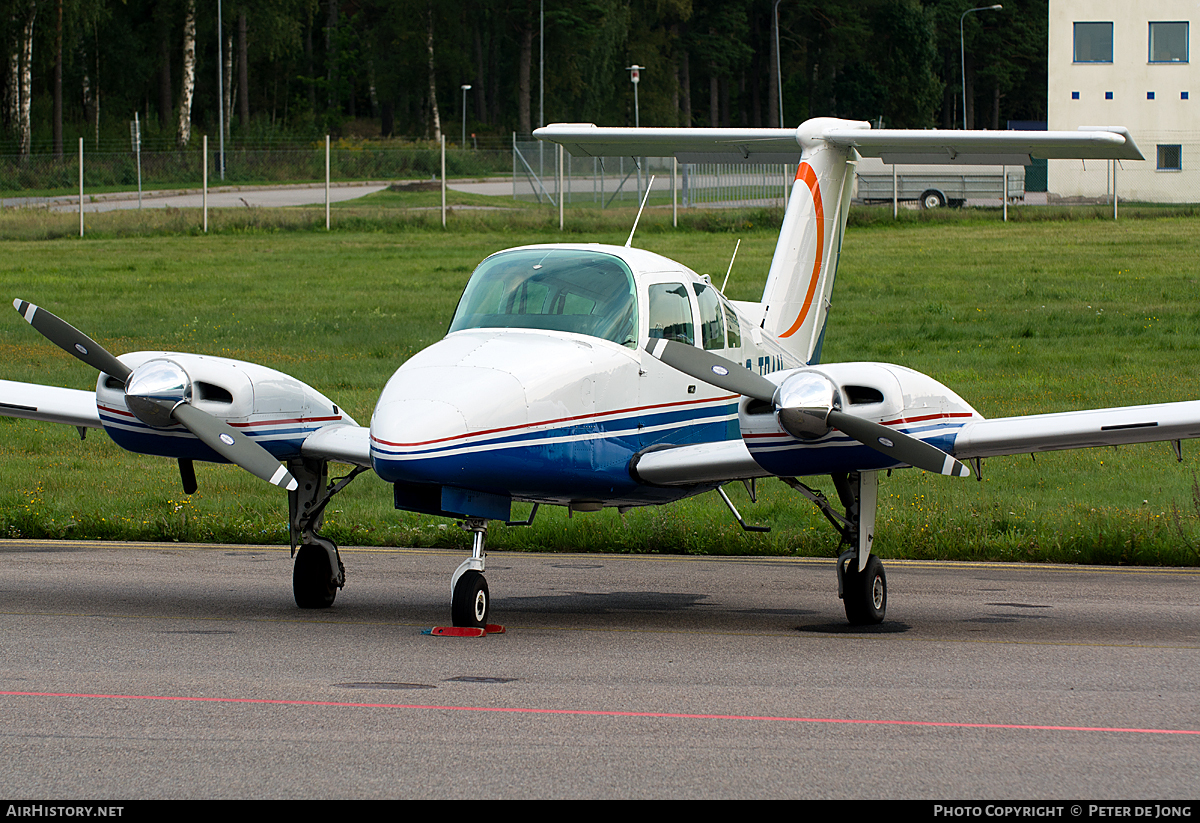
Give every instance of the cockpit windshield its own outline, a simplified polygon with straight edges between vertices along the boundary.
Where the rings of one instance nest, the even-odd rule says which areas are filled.
[[[632,348],[636,348],[637,320],[634,278],[624,261],[614,255],[579,249],[542,249],[515,250],[492,255],[477,268],[465,289],[449,331],[477,328],[527,328],[570,332],[601,338]]]

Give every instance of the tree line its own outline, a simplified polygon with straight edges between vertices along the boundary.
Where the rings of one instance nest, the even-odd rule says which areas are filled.
[[[1045,120],[1047,0],[1006,0],[1004,8],[961,15],[975,4],[963,0],[440,0],[222,0],[218,25],[218,0],[0,0],[0,40],[4,49],[2,153],[63,152],[64,136],[128,141],[128,122],[137,115],[147,142],[186,147],[196,128],[215,135],[222,119],[230,139],[243,142],[308,139],[320,134],[455,139],[463,125],[480,137],[527,133],[542,123],[570,121],[655,126],[793,126],[811,116],[839,116],[891,127],[958,127],[963,123],[962,83],[966,81],[966,123],[973,128],[1003,128],[1007,120]],[[628,66],[641,65],[636,111]]]

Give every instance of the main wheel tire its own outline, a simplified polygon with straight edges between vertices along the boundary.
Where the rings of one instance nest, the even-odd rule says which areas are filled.
[[[452,622],[455,627],[464,627],[485,628],[490,612],[490,595],[485,577],[477,571],[467,570],[458,580],[452,598]]]
[[[293,570],[293,589],[295,601],[300,608],[308,609],[327,608],[333,604],[338,589],[334,582],[327,551],[321,545],[305,544],[298,548]]]
[[[870,625],[882,622],[886,614],[887,596],[886,576],[881,561],[873,555],[868,558],[865,569],[860,573],[851,561],[843,579],[843,595],[845,609],[848,621],[853,625]]]
[[[933,209],[940,208],[946,205],[946,200],[944,196],[941,192],[934,190],[926,190],[920,197],[920,204],[922,209]]]

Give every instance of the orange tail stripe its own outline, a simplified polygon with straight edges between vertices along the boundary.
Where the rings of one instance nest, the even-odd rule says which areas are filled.
[[[815,217],[817,224],[817,246],[814,264],[804,303],[798,316],[789,329],[780,336],[786,338],[795,333],[803,323],[811,308],[823,259],[824,231],[823,205],[819,185],[815,174],[808,163],[800,163],[795,180],[804,182],[808,187],[811,193],[815,208]]]

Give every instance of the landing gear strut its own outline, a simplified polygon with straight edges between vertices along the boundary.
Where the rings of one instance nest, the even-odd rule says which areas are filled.
[[[460,524],[463,529],[472,532],[472,557],[462,563],[454,573],[451,584],[452,598],[451,609],[453,627],[486,628],[490,611],[490,595],[484,574],[487,521],[480,518],[469,518]]]
[[[301,608],[327,608],[333,604],[338,590],[345,585],[344,569],[336,544],[317,533],[323,522],[323,512],[329,500],[366,468],[357,466],[349,475],[331,484],[328,478],[328,461],[303,459],[288,461],[288,469],[298,482],[298,489],[289,492],[289,529],[292,549],[295,560],[293,570],[293,590],[296,603]]]
[[[839,513],[821,492],[810,488],[794,478],[782,478],[786,483],[812,501],[841,535],[840,547],[846,547],[838,557],[837,568],[839,595],[843,600],[848,621],[854,626],[882,623],[886,613],[887,585],[882,563],[871,553],[877,504],[878,474],[874,471],[831,475],[845,514]]]

